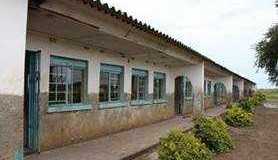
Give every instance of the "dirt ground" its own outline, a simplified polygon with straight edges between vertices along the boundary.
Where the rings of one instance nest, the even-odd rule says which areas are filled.
[[[231,132],[235,143],[235,149],[228,153],[226,153],[215,156],[214,160],[278,160],[278,106],[278,102],[271,104],[277,107],[277,108],[273,107],[271,108],[259,107],[256,109],[254,126],[245,128],[231,128]],[[150,151],[150,152],[135,159],[136,160],[158,160],[157,155],[154,151]]]
[[[278,109],[272,108],[268,108],[260,107],[256,109],[255,119],[255,123],[253,127],[237,129],[232,127],[231,131],[236,144],[235,149],[228,153],[223,154],[216,156],[215,160],[278,160]],[[275,104],[278,108],[278,103]]]

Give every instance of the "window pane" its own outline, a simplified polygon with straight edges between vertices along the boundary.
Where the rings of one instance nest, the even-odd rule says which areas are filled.
[[[105,72],[101,72],[100,75],[100,89],[99,94],[100,102],[106,102],[108,101],[109,85],[109,73]]]
[[[137,97],[141,100],[145,99],[146,89],[146,77],[139,77],[138,88],[138,93],[139,91],[138,96],[140,97]]]
[[[154,81],[154,96],[153,94],[154,99],[159,99],[158,94],[159,96],[159,81],[160,80],[156,79]]]
[[[159,79],[159,99],[163,99],[164,97],[164,80],[163,79]]]
[[[204,80],[204,94],[207,95],[207,82],[208,81]]]
[[[120,74],[110,73],[110,100],[112,101],[116,101],[120,100]]]
[[[188,97],[192,97],[192,85],[190,81],[188,80],[186,81],[185,92],[185,96]]]
[[[64,84],[57,84],[57,92],[65,92],[66,90],[66,85]]]
[[[208,84],[208,95],[211,95],[211,81],[209,81]]]
[[[56,90],[56,84],[54,82],[53,84],[49,84],[49,92],[54,92],[55,94]]]
[[[84,90],[85,86],[84,82],[85,75],[85,71],[81,69],[72,69],[71,72],[71,81],[69,83],[69,95],[68,93],[69,99],[69,103],[81,103],[82,101],[82,93],[86,92]]]
[[[132,77],[132,92],[131,99],[133,100],[137,100],[137,95],[138,81],[138,77],[134,75]]]
[[[49,95],[49,101],[54,102],[56,101],[56,93],[54,92],[50,92]]]
[[[164,99],[165,97],[165,92],[166,78],[164,73],[157,73],[157,71],[154,75],[154,99]]]
[[[148,85],[148,72],[144,70],[137,69],[133,69],[132,72],[132,100],[145,100],[147,94],[148,88],[147,83]]]
[[[66,103],[66,94],[64,93],[57,93],[57,102],[60,103]]]
[[[70,59],[66,58],[56,57],[52,56],[50,60],[50,64],[49,83],[49,103],[52,104],[66,104],[81,103],[83,100],[85,91],[86,73],[87,68],[85,67],[87,66],[86,62],[75,60]]]

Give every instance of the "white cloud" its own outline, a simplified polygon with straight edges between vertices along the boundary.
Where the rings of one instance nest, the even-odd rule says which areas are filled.
[[[102,0],[105,2],[122,10],[156,28],[183,42],[187,45],[192,47],[203,54],[213,59],[217,62],[246,77],[257,82],[259,87],[267,87],[272,86],[267,81],[267,75],[261,72],[257,74],[254,65],[255,58],[254,55],[254,50],[251,48],[254,43],[258,41],[267,30],[275,21],[276,12],[274,6],[274,0],[212,0],[214,1],[206,0],[139,0]]]

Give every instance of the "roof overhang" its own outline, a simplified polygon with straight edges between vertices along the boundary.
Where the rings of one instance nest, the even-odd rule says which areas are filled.
[[[149,43],[142,44],[138,41],[137,37],[131,37],[130,35],[134,33],[140,33],[146,36],[151,36],[154,40],[159,42],[157,47],[154,47],[153,49],[168,55],[172,56],[173,51],[178,51],[175,58],[179,59],[183,61],[187,61],[187,63],[197,62],[201,60],[213,64],[219,68],[223,71],[230,73],[231,75],[239,77],[255,85],[255,83],[222,66],[209,58],[196,51],[180,42],[181,41],[176,40],[169,36],[140,21],[124,12],[117,10],[113,7],[109,7],[106,3],[102,4],[99,0],[77,0],[73,1],[61,0],[57,0],[55,1],[51,1],[57,3],[62,2],[63,4],[67,4],[71,6],[71,9],[79,9],[78,12],[90,12],[87,10],[91,9],[91,14],[104,16],[117,21],[117,24],[125,24],[130,32],[124,32],[124,38],[141,44],[143,46],[147,46],[151,49],[153,47],[148,46]],[[47,9],[53,9],[57,8],[56,5],[48,5],[50,0],[44,1],[46,0],[30,0],[42,8]],[[186,54],[186,56],[178,54],[179,53]],[[189,61],[184,57],[189,57]],[[72,17],[76,15],[71,14]],[[81,7],[82,4],[85,7]],[[172,49],[175,48],[175,50]]]
[[[30,8],[28,16],[28,25],[27,29],[29,33],[35,33],[46,36],[50,38],[58,39],[62,39],[75,42],[80,45],[89,48],[94,48],[98,49],[102,52],[112,53],[118,56],[129,58],[131,60],[136,60],[143,61],[147,63],[157,64],[169,67],[174,67],[183,66],[191,64],[190,60],[186,61],[178,57],[172,56],[159,50],[135,43],[126,39],[123,39],[113,35],[104,32],[99,29],[99,27],[89,24],[84,23],[66,16],[40,8]]]

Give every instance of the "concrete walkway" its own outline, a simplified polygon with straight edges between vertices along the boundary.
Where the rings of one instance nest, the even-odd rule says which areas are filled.
[[[182,128],[186,130],[191,129],[193,124],[191,118],[175,117],[175,118],[167,120],[139,128],[134,129],[103,137],[90,141],[82,143],[76,144],[53,150],[44,152],[38,154],[30,155],[24,159],[31,160],[116,160],[127,159],[131,156],[141,152],[159,143],[159,138],[168,134],[171,129],[176,128]],[[218,108],[210,109],[206,112],[208,116],[217,116],[224,112],[224,107],[220,107]]]

